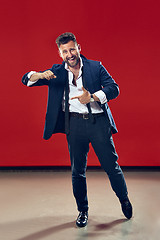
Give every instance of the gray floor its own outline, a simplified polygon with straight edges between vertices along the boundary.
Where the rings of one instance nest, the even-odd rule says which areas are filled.
[[[75,202],[72,194],[71,181],[71,175],[69,171],[63,172],[0,172],[0,173],[0,240],[37,240],[41,239],[46,240],[82,240],[88,240],[92,239],[101,240],[105,239],[114,240],[142,240],[155,240],[159,239],[160,229],[160,172],[124,172],[129,190],[129,195],[134,207],[134,217],[130,220],[126,220],[121,211],[120,205],[118,200],[111,189],[108,179],[103,171],[87,171],[88,194],[90,207],[89,216],[89,222],[87,227],[83,229],[78,229],[75,225],[75,220],[78,214],[76,208]]]

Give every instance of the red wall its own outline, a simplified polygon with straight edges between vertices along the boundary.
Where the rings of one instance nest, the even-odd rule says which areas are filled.
[[[83,0],[78,2],[74,1],[33,0],[23,1],[19,0],[11,1],[2,0],[0,9],[1,33],[0,41],[1,65],[0,123],[1,129],[1,137],[0,166],[62,165],[70,165],[69,158],[65,136],[61,134],[57,135],[46,141],[42,139],[47,97],[47,87],[33,88],[28,88],[22,85],[21,78],[24,73],[31,70],[44,70],[51,67],[53,63],[62,62],[58,55],[55,40],[58,35],[67,31],[74,32],[82,48],[82,54],[91,59],[100,60],[120,86],[121,95],[115,100],[111,101],[110,105],[120,133],[113,135],[120,158],[119,163],[123,166],[160,166],[159,150],[160,142],[159,138],[160,134],[160,102],[159,98],[160,94],[159,58],[160,54],[160,34],[159,13],[160,5],[158,0],[139,0],[131,1],[125,0],[121,1],[117,0],[111,1],[105,0],[99,1]],[[99,164],[92,149],[89,155],[88,165],[95,165]]]

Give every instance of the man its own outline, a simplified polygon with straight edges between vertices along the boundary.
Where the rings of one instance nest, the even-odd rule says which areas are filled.
[[[75,224],[79,227],[83,227],[87,225],[88,221],[88,205],[86,179],[86,174],[87,156],[89,149],[89,143],[91,143],[96,154],[100,162],[102,167],[108,175],[112,188],[120,201],[123,213],[129,220],[132,216],[132,206],[129,200],[125,180],[121,169],[117,162],[118,156],[115,149],[112,137],[112,133],[116,133],[117,131],[111,112],[107,103],[108,101],[117,97],[119,93],[118,86],[100,62],[89,60],[80,54],[81,49],[75,37],[72,33],[64,33],[57,38],[56,41],[59,51],[59,53],[63,60],[63,64],[54,64],[51,69],[41,72],[30,72],[25,74],[22,79],[23,84],[31,87],[36,86],[47,85],[49,88],[48,102],[44,132],[44,139],[49,139],[54,133],[66,133],[71,162],[73,193],[76,201],[79,214]]]

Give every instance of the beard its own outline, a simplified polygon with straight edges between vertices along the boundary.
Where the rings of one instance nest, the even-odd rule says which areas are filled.
[[[64,61],[66,62],[68,66],[73,67],[77,66],[77,64],[78,64],[80,59],[79,56],[74,55],[70,58],[68,58]]]

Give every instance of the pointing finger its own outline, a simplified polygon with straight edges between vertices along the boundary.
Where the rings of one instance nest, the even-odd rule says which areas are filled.
[[[74,96],[76,97],[72,97],[71,100],[80,98],[82,96]]]

